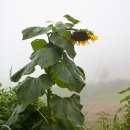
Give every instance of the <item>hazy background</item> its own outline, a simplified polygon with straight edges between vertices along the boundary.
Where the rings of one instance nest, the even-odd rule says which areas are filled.
[[[93,31],[97,35],[99,36],[99,40],[91,45],[84,46],[80,46],[76,47],[77,55],[75,62],[79,65],[84,69],[87,76],[87,81],[94,81],[100,79],[107,78],[114,79],[112,78],[130,79],[130,0],[0,0],[0,82],[2,82],[4,86],[9,86],[9,71],[12,65],[13,69],[13,72],[15,72],[22,67],[29,61],[29,57],[32,52],[31,48],[30,43],[33,39],[22,41],[21,31],[25,28],[32,26],[46,26],[46,21],[51,20],[55,22],[61,20],[64,22],[65,19],[61,17],[65,14],[69,14],[76,18],[82,22],[76,27],[83,28],[87,28]]]

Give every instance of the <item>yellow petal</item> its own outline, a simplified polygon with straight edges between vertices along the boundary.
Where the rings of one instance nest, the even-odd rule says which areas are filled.
[[[94,41],[98,40],[98,36],[94,35],[90,35],[90,39],[94,42]]]

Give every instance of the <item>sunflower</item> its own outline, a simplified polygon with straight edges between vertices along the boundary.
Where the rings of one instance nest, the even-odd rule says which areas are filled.
[[[89,36],[90,38],[94,43],[94,41],[98,40],[98,36],[94,35],[91,35]]]
[[[90,40],[94,41],[93,42],[98,39],[98,36],[95,36],[92,32],[84,30],[78,30],[80,31],[76,31],[72,33],[71,38],[73,44],[82,45],[90,44],[89,41]]]

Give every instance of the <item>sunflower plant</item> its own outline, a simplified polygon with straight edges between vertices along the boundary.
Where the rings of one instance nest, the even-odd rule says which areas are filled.
[[[75,45],[83,45],[87,44],[92,41],[93,42],[98,38],[93,32],[87,29],[77,29],[73,27],[81,21],[74,18],[69,15],[64,15],[68,22],[66,23],[60,22],[62,21],[56,23],[52,22],[47,22],[50,24],[46,27],[30,27],[22,31],[23,36],[23,40],[24,40],[45,34],[47,36],[47,40],[45,39],[36,39],[31,42],[31,46],[33,50],[33,52],[30,57],[30,62],[10,77],[12,82],[18,82],[16,89],[16,93],[17,97],[21,103],[15,110],[8,121],[7,120],[6,126],[10,126],[17,121],[18,117],[27,110],[29,106],[38,100],[38,98],[44,95],[46,96],[46,112],[42,114],[42,123],[35,122],[38,130],[84,130],[83,123],[84,125],[84,116],[81,111],[82,107],[80,103],[80,93],[85,86],[85,74],[82,68],[76,65],[74,61],[76,55],[75,48],[74,50]],[[65,88],[72,92],[72,95],[69,97],[62,97],[53,93],[52,88],[56,85],[63,89]],[[43,72],[40,76],[36,78],[29,76],[31,74],[35,71],[35,66],[41,66],[41,71]],[[21,78],[25,75],[26,77],[23,81]],[[32,117],[33,119],[33,114]],[[34,128],[29,128],[32,129]]]

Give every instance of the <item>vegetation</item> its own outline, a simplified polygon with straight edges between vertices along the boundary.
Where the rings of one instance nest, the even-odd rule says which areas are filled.
[[[15,92],[10,88],[8,91],[4,89],[0,89],[0,126],[4,125],[12,113],[19,102],[17,98],[16,97]]]
[[[69,15],[63,15],[68,20],[67,23],[59,22],[56,23],[52,22],[47,22],[50,24],[46,27],[30,27],[22,31],[23,36],[23,40],[35,37],[39,35],[45,34],[48,39],[36,39],[31,42],[31,44],[33,51],[30,58],[31,61],[13,75],[11,77],[11,81],[18,82],[17,86],[14,88],[19,102],[15,104],[16,108],[13,107],[13,112],[8,121],[2,126],[2,130],[3,129],[33,130],[84,130],[84,116],[81,111],[82,107],[80,103],[80,97],[79,93],[81,92],[85,85],[85,74],[82,68],[78,66],[74,63],[74,59],[76,55],[75,48],[74,50],[74,45],[82,45],[89,44],[90,40],[93,42],[99,38],[93,34],[94,33],[87,29],[78,29],[74,28],[75,24],[78,24],[80,21],[74,18]],[[55,84],[56,85],[61,88],[66,88],[73,93],[69,97],[62,97],[53,93],[52,88]],[[36,65],[40,65],[42,73],[38,78],[27,76],[23,81],[22,78],[23,76],[32,74],[35,70]],[[46,96],[46,100],[38,99],[44,95]]]
[[[7,130],[14,130],[31,129],[35,130],[39,129],[39,126],[42,130],[42,126],[45,125],[48,118],[48,108],[46,104],[43,99],[44,98],[38,98],[38,99],[35,103],[31,103],[26,109],[26,110],[17,115],[15,107],[20,105],[21,104],[16,95],[16,89],[14,88],[10,88],[8,89],[1,89],[0,92],[0,129]],[[130,117],[130,100],[125,98],[128,96],[127,95],[124,99],[120,100],[124,102],[127,101],[122,107],[118,109],[115,115],[114,119],[113,119],[111,114],[103,112],[101,112],[97,113],[97,117],[98,117],[95,123],[91,125],[91,122],[89,122],[85,121],[82,129],[87,130],[129,130],[130,128],[130,121],[129,123]],[[129,89],[129,88],[119,92],[121,94],[123,94],[128,93]],[[80,130],[80,128],[74,128],[74,127],[71,123],[71,125],[70,129],[75,130],[79,129]],[[13,120],[10,120],[11,119],[10,117],[13,112]],[[8,124],[11,121],[12,124],[9,127]],[[55,120],[56,121],[54,117],[53,120]],[[57,119],[58,121],[60,120],[58,119]],[[8,119],[8,123],[7,121]]]
[[[59,22],[56,23],[49,21],[47,27],[30,27],[22,31],[23,36],[23,40],[35,37],[40,35],[45,34],[46,38],[44,39],[36,39],[31,42],[33,52],[30,57],[30,62],[14,74],[10,76],[11,81],[18,83],[15,87],[6,89],[0,89],[0,129],[3,130],[130,130],[130,94],[121,100],[121,103],[127,102],[124,106],[118,109],[112,121],[109,113],[101,112],[97,113],[98,118],[94,125],[92,126],[85,120],[85,116],[82,112],[82,106],[80,102],[80,94],[85,86],[85,74],[82,68],[78,66],[74,63],[74,59],[76,55],[75,48],[74,50],[75,45],[83,45],[88,44],[92,41],[93,42],[99,38],[91,31],[87,29],[78,29],[74,28],[75,24],[78,24],[80,21],[74,18],[69,15],[63,15],[68,20],[67,23]],[[54,86],[58,87],[64,91],[65,87],[72,95],[64,98],[60,93],[54,93]],[[31,77],[30,75],[34,72],[37,65],[41,67],[42,74],[38,77]],[[129,92],[130,88],[128,88],[118,93],[123,94]],[[102,86],[105,86],[104,82],[102,82]],[[99,93],[104,93],[104,89]],[[98,85],[96,82],[95,86]],[[2,86],[1,82],[0,86]],[[84,90],[82,93],[84,94]]]

